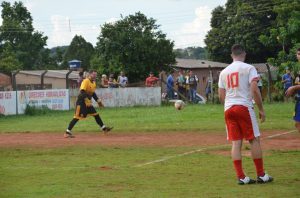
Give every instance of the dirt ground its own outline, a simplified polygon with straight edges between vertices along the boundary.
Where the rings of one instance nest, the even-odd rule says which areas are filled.
[[[6,133],[0,134],[0,148],[32,147],[47,148],[53,148],[71,146],[79,145],[88,146],[96,145],[107,146],[119,146],[121,147],[138,146],[179,147],[204,147],[228,144],[231,143],[226,140],[226,133],[215,133],[211,132],[203,133],[190,132],[162,133],[113,133],[113,132],[107,135],[96,133],[76,133],[74,138],[63,138],[63,134],[59,133]],[[264,150],[300,150],[300,133],[294,132],[283,135],[284,131],[274,131],[270,132],[262,132],[262,146]],[[222,154],[223,151],[212,151]],[[271,137],[277,134],[280,136]],[[245,143],[246,146],[249,143]],[[224,152],[228,154],[228,151]]]

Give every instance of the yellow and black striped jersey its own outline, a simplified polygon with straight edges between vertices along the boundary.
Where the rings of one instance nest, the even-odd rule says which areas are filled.
[[[87,78],[83,80],[80,87],[80,90],[84,90],[89,96],[92,96],[96,89],[96,84],[93,80],[92,82],[89,78]]]

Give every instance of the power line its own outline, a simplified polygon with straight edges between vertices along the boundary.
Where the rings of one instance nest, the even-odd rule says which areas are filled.
[[[264,12],[271,11],[273,10],[274,6],[270,7],[263,7],[257,10],[251,12],[247,12],[240,15],[238,16],[244,16],[248,15],[253,14]],[[172,24],[177,22],[179,18],[180,19],[186,19],[186,17],[190,17],[192,15],[180,15],[172,18],[168,17],[169,20],[165,20],[166,23],[163,24]],[[40,26],[43,26],[47,31],[47,26],[51,29],[52,29],[53,23],[49,22],[51,23],[40,24]],[[80,23],[77,22],[77,20],[73,20],[75,25],[84,25],[89,24],[89,21],[84,21]],[[227,17],[236,17],[237,15],[236,13],[232,14],[228,14],[228,11],[226,14]],[[221,14],[220,16],[216,15],[215,14],[214,19],[222,19],[224,18]],[[7,30],[18,30],[18,28],[10,28]],[[162,17],[155,21],[164,21]],[[206,19],[206,17],[199,18],[199,17],[196,19]],[[67,25],[68,21],[68,20],[67,17],[65,22]],[[98,19],[92,19],[95,20],[100,20]],[[86,19],[81,19],[84,20]]]

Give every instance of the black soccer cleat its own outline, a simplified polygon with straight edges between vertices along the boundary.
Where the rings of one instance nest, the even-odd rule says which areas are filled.
[[[256,181],[246,176],[244,179],[238,179],[238,184],[240,185],[251,184],[255,184],[256,182]]]
[[[108,127],[104,126],[106,127],[102,128],[102,130],[105,134],[112,130],[114,128],[112,127]]]
[[[71,130],[69,130],[67,129],[64,135],[64,138],[74,138],[76,137],[72,134]]]
[[[258,176],[257,179],[257,183],[262,184],[272,182],[274,180],[273,177],[272,177],[265,173],[264,176]]]

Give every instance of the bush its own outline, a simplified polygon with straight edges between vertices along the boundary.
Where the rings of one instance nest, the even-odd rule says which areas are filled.
[[[47,113],[51,111],[47,106],[43,106],[39,107],[27,105],[25,109],[25,115],[31,115],[29,116],[38,115],[42,115]]]
[[[276,93],[272,93],[272,95],[271,96],[273,101],[276,102],[283,102],[284,100],[284,96],[278,92]]]

